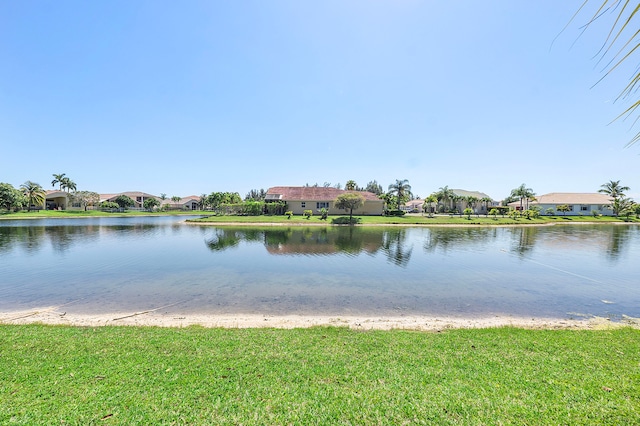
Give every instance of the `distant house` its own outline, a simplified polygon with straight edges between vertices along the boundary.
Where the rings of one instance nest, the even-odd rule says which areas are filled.
[[[570,210],[563,214],[570,215],[585,215],[600,214],[609,216],[613,214],[612,207],[612,200],[609,195],[600,193],[550,193],[538,196],[533,200],[528,202],[529,208],[534,206],[538,207],[541,213],[544,215],[549,208],[553,209],[554,214],[558,214],[557,207],[561,205],[567,205]],[[509,207],[516,209],[520,209],[520,201],[509,203]]]
[[[477,191],[471,191],[460,189],[451,189],[454,195],[459,198],[457,201],[452,200],[445,202],[441,200],[439,203],[439,212],[442,207],[446,211],[452,209],[462,213],[467,208],[472,208],[476,214],[487,214],[488,210],[498,205],[499,203],[493,200],[490,196],[485,193]],[[467,197],[475,197],[477,200],[473,206],[467,201]],[[479,201],[483,199],[488,199],[492,201],[486,202]]]
[[[69,195],[67,192],[56,190],[48,190],[45,194],[45,201],[44,205],[45,209],[50,210],[66,210],[68,206],[68,201]]]
[[[100,203],[107,201],[111,202],[115,202],[115,200],[118,196],[123,195],[127,196],[134,201],[134,208],[143,208],[145,200],[151,198],[159,199],[159,197],[147,193],[136,191],[127,191],[129,192],[124,192],[112,194],[100,194]]]
[[[424,200],[417,198],[418,199],[411,200],[403,204],[400,208],[402,210],[406,212],[422,212],[423,208]]]
[[[344,210],[340,210],[334,207],[334,201],[339,195],[350,192],[355,192],[362,195],[365,199],[364,205],[352,213],[355,215],[383,215],[384,203],[375,193],[363,191],[348,191],[330,187],[301,187],[282,186],[269,188],[265,198],[265,202],[283,201],[287,203],[288,210],[300,216],[306,210],[310,210],[316,215],[322,208],[326,208],[330,214],[337,214],[344,213]]]
[[[200,209],[200,197],[193,195],[191,196],[183,197],[178,201],[174,201],[170,199],[166,199],[161,201],[161,207],[166,206],[172,209],[189,210],[196,210]]]

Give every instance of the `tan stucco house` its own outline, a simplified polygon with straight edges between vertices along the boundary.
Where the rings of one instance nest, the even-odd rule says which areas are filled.
[[[170,209],[191,210],[198,210],[200,207],[200,197],[195,195],[184,197],[179,200],[180,201],[175,202],[170,199],[166,199],[161,201],[161,207],[167,205]]]
[[[143,208],[145,199],[152,198],[159,199],[159,197],[146,193],[138,191],[127,191],[129,192],[124,192],[112,194],[100,194],[100,201],[101,203],[106,201],[115,202],[115,200],[118,196],[123,195],[130,197],[135,203],[134,208]]]
[[[287,209],[297,215],[302,215],[305,210],[310,210],[316,215],[322,208],[326,208],[330,214],[344,214],[344,210],[338,209],[334,207],[334,201],[340,195],[349,192],[356,192],[365,198],[365,202],[363,206],[353,212],[354,215],[383,215],[384,203],[375,193],[363,191],[348,191],[330,187],[302,187],[281,186],[269,188],[267,192],[265,202],[283,201],[287,203]]]
[[[45,199],[44,208],[48,210],[66,210],[68,207],[69,194],[67,192],[56,190],[48,190],[45,194]]]

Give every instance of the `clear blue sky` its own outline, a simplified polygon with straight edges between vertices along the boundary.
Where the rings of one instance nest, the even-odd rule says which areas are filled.
[[[609,28],[604,22],[579,37],[587,12],[562,31],[584,0],[484,1],[341,0],[310,2],[295,0],[251,1],[31,0],[0,2],[0,181],[17,186],[30,179],[50,190],[53,173],[66,173],[80,189],[103,193],[133,190],[182,196],[220,191],[237,191],[243,197],[249,190],[273,186],[355,182],[363,186],[374,178],[385,188],[396,179],[408,179],[415,194],[424,197],[444,186],[485,192],[498,201],[523,182],[538,194],[553,192],[594,192],[608,180],[620,180],[632,189],[628,194],[640,200],[640,145],[624,148],[638,130],[630,121],[610,123],[629,103],[613,102],[627,82],[632,69],[621,69],[591,89],[604,73],[595,58]]]

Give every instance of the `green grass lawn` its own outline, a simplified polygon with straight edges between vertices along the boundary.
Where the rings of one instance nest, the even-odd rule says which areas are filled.
[[[80,211],[82,210],[62,210],[64,211],[50,210],[28,211],[24,211],[14,212],[0,211],[0,220],[5,219],[23,219],[46,218],[61,218],[84,217],[116,217],[139,216],[156,216],[179,215],[192,215],[202,213],[197,211],[184,211],[180,210],[160,212],[136,211],[128,210],[124,212],[117,212],[113,213],[96,210]]]
[[[0,219],[64,218],[75,217],[92,217],[96,216],[109,217],[180,215],[210,215],[201,219],[194,219],[189,222],[252,224],[265,223],[299,225],[316,225],[329,226],[341,221],[348,220],[348,216],[340,215],[329,216],[327,220],[323,220],[318,216],[313,216],[309,218],[299,215],[289,218],[284,215],[273,216],[265,215],[260,216],[214,215],[210,212],[204,211],[177,211],[159,212],[129,211],[122,213],[111,213],[94,210],[84,211],[75,211],[71,210],[61,211],[42,210],[38,211],[4,212],[0,213]],[[569,224],[579,222],[600,223],[626,223],[623,218],[603,216],[599,217],[585,216],[543,216],[537,219],[527,219],[523,218],[515,219],[499,216],[495,218],[489,217],[472,215],[470,219],[459,215],[437,215],[433,217],[418,215],[408,215],[400,217],[374,216],[353,216],[360,225],[511,225]],[[628,222],[635,223],[640,223],[640,219],[633,217]]]
[[[376,216],[354,216],[360,225],[519,225],[566,224],[587,222],[596,224],[601,223],[624,223],[624,219],[615,217],[567,216],[545,216],[535,219],[527,219],[523,218],[515,219],[499,216],[495,218],[489,217],[472,215],[468,220],[466,216],[452,215],[439,215],[432,217],[417,215],[409,215],[400,217]],[[319,216],[306,217],[298,215],[290,218],[286,216],[211,216],[200,219],[189,220],[190,222],[219,223],[272,223],[298,225],[323,225],[330,226],[337,220],[348,220],[348,216],[329,216],[327,220],[322,220]],[[638,219],[632,218],[629,222],[640,223]]]
[[[513,328],[450,330],[439,333],[400,331],[357,331],[344,328],[279,329],[239,329],[104,327],[90,328],[34,325],[0,325],[0,424],[242,424],[246,425],[285,424],[519,424],[550,424],[621,425],[640,424],[640,330],[627,328],[611,330],[528,330]]]

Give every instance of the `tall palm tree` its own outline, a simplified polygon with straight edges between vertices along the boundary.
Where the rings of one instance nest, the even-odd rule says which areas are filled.
[[[348,180],[345,185],[345,189],[349,191],[353,191],[356,190],[357,186],[356,182],[353,180]]]
[[[61,174],[53,174],[54,179],[53,179],[51,183],[53,188],[54,186],[58,184],[60,185],[59,190],[62,190],[62,188],[66,174],[64,173]]]
[[[438,197],[434,194],[432,194],[425,198],[423,205],[423,211],[427,209],[428,207],[429,211],[429,215],[432,215],[433,205],[433,204],[438,202]]]
[[[44,204],[46,197],[46,193],[42,187],[37,183],[30,181],[26,181],[20,188],[24,194],[27,200],[28,204],[28,211],[30,211],[32,205],[38,206],[42,206]]]
[[[477,197],[473,196],[467,196],[466,198],[467,206],[473,209],[474,211],[475,212],[477,204],[479,200]]]
[[[76,184],[76,183],[69,178],[67,177],[63,177],[60,184],[62,189],[64,188],[68,192],[72,190],[74,191],[77,189]]]
[[[624,201],[626,201],[625,194],[624,192],[630,190],[629,187],[620,185],[620,181],[614,181],[612,180],[602,185],[598,192],[603,193],[608,195],[612,198],[612,202],[611,207],[615,216],[618,216],[623,209],[626,205]]]
[[[394,184],[390,184],[388,188],[389,193],[397,196],[397,209],[399,210],[403,200],[411,196],[411,187],[409,184],[408,180],[404,179],[402,180],[396,179],[396,181]]]
[[[531,188],[527,188],[525,184],[524,183],[519,186],[519,187],[512,190],[511,192],[511,196],[519,198],[520,202],[520,210],[523,210],[523,202],[525,199],[529,199],[534,196],[535,196],[535,194]]]
[[[442,201],[443,205],[447,205],[448,203],[452,201],[455,194],[452,189],[449,189],[447,185],[443,187],[439,188],[439,191],[435,193],[435,194],[438,199],[438,201]],[[451,210],[454,207],[450,206],[449,206]]]
[[[620,186],[620,180],[616,181],[612,180],[600,186],[602,187],[597,191],[609,195],[612,199],[616,200],[625,197],[624,192],[630,190],[630,188],[626,186]]]
[[[479,200],[484,204],[485,210],[485,214],[488,214],[488,206],[492,201],[492,199],[488,197],[483,197]]]

